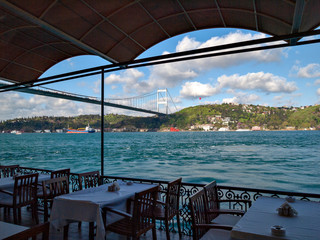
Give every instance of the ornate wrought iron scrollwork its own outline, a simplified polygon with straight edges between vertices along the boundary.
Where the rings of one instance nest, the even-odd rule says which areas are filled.
[[[291,196],[297,199],[309,201],[311,200],[320,202],[320,194],[297,193],[291,192],[280,191],[276,191],[260,189],[255,189],[238,187],[234,187],[222,186],[218,185],[218,193],[219,199],[234,200],[235,204],[228,205],[227,207],[231,209],[241,207],[246,211],[249,207],[243,203],[239,200],[248,200],[255,201],[259,196],[280,197],[284,198],[287,196]],[[184,235],[188,236],[192,236],[192,230],[189,206],[189,197],[200,190],[201,190],[204,184],[198,184],[182,183],[180,191],[180,210],[179,208],[180,216],[181,230]],[[140,183],[159,184],[161,190],[165,192],[168,181],[159,181],[144,179],[140,179],[121,177],[117,177],[103,176],[101,182],[103,184],[110,183],[117,180],[130,181]],[[75,191],[79,190],[79,183],[77,174],[72,173],[70,176],[70,182],[72,191]],[[47,170],[30,168],[26,168],[20,167],[20,173],[29,173],[34,172],[45,173],[49,174],[52,170]],[[175,222],[172,222],[170,229],[171,232],[177,232]],[[164,230],[164,224],[160,222],[157,226],[159,229]],[[164,193],[161,193],[160,197],[164,200]]]
[[[76,174],[70,174],[69,180],[69,184],[71,184],[71,188],[72,192],[79,191],[80,187],[79,184],[79,176]]]

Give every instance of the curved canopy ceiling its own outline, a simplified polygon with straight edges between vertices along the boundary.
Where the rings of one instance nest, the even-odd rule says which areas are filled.
[[[164,40],[182,33],[203,29],[223,27],[228,28],[242,28],[266,33],[275,36],[297,33],[312,30],[320,25],[320,0],[243,0],[239,1],[219,0],[83,0],[0,0],[0,78],[13,82],[28,82],[36,79],[49,68],[60,61],[77,55],[88,54],[97,55],[113,63],[119,63],[132,60],[152,46]]]

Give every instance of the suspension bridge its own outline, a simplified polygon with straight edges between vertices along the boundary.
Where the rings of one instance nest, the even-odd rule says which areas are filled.
[[[166,115],[178,111],[169,92],[167,89],[161,89],[154,92],[132,97],[124,98],[104,98],[104,106],[112,107],[145,113],[159,115]],[[14,90],[17,91],[27,93],[40,95],[44,96],[70,100],[75,101],[84,102],[94,104],[101,105],[101,99],[96,97],[88,96],[67,92],[57,90],[45,87],[36,87],[32,88],[25,88]],[[0,83],[0,87],[3,86],[10,86],[7,84]],[[172,111],[171,105],[174,107]]]

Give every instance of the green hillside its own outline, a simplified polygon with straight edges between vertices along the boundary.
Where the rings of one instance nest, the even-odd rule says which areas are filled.
[[[297,108],[273,107],[262,106],[256,105],[215,104],[211,105],[203,105],[185,108],[180,111],[165,117],[137,117],[113,114],[109,114],[105,116],[105,127],[107,131],[112,131],[116,130],[129,131],[149,130],[150,131],[167,130],[171,127],[175,127],[184,130],[203,130],[204,125],[208,125],[212,130],[216,130],[222,127],[226,127],[231,130],[242,129],[250,129],[253,127],[258,127],[265,130],[281,130],[320,129],[320,105]],[[22,118],[4,121],[0,122],[0,132],[9,132],[13,130],[19,130],[25,132],[31,132],[48,129],[54,132],[56,129],[77,128],[84,128],[88,123],[94,128],[99,129],[101,119],[99,115],[83,115],[74,117],[49,117],[45,116],[41,117]]]
[[[304,109],[300,109],[297,111],[292,113],[288,119],[288,124],[289,124],[296,127],[297,128],[306,128],[314,126],[318,126],[319,128],[320,121],[319,123],[320,115],[320,106],[318,105],[316,106],[312,106]]]

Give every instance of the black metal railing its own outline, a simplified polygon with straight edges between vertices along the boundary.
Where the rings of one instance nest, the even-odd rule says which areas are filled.
[[[249,207],[249,205],[236,200],[248,200],[255,201],[260,196],[266,196],[280,198],[284,198],[288,196],[292,196],[299,200],[314,201],[320,202],[320,194],[306,193],[283,191],[260,189],[255,188],[237,187],[218,185],[218,190],[219,198],[222,199],[233,200],[233,203],[224,203],[219,207],[230,209],[239,209],[247,211]],[[180,194],[180,220],[182,233],[187,236],[192,236],[192,231],[190,214],[188,204],[189,206],[189,197],[203,188],[204,184],[182,183]],[[160,186],[161,192],[161,198],[164,199],[165,195],[164,195],[168,181],[155,180],[149,179],[143,179],[115,176],[101,176],[101,184],[104,184],[119,180],[126,181],[130,181],[138,183],[157,184]],[[79,188],[78,174],[74,173],[70,173],[70,186],[72,191],[77,191]],[[50,170],[20,167],[20,171],[24,173],[37,172],[44,174],[52,172]],[[173,219],[171,223],[170,231],[177,232],[176,223]],[[163,222],[159,222],[157,227],[161,230],[165,230]]]
[[[44,169],[34,168],[24,167],[20,167],[16,170],[22,174],[38,173],[41,174],[49,174],[53,171],[51,170]]]

